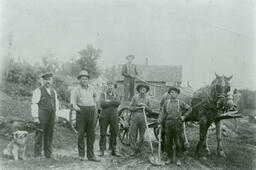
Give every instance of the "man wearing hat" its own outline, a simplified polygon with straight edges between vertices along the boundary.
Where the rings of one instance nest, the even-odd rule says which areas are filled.
[[[104,152],[106,149],[106,133],[108,125],[110,125],[110,145],[109,145],[112,152],[111,154],[114,156],[119,156],[116,149],[116,140],[118,132],[118,118],[117,107],[119,106],[120,102],[120,101],[119,97],[114,89],[114,85],[113,82],[109,81],[107,83],[107,88],[106,92],[102,93],[100,97],[100,103],[102,110],[99,121],[100,125],[100,139],[99,143],[101,152],[100,156],[104,156]]]
[[[135,76],[138,75],[136,67],[136,65],[132,63],[132,60],[135,58],[134,55],[128,55],[126,58],[128,62],[126,63],[128,64],[123,65],[122,70],[122,74],[124,77],[124,101],[126,101],[131,100],[132,96],[133,98],[134,92]]]
[[[74,88],[71,93],[70,103],[71,103],[72,112],[76,112],[76,121],[78,129],[78,147],[79,159],[84,162],[85,152],[85,146],[84,137],[86,132],[86,136],[87,140],[86,145],[87,143],[87,157],[89,161],[100,162],[96,157],[94,153],[94,149],[93,147],[95,139],[95,129],[97,117],[96,106],[96,93],[94,89],[94,88],[89,85],[89,75],[87,71],[86,70],[82,70],[77,77],[77,78],[80,82],[79,86]]]
[[[187,151],[189,147],[189,143],[185,140],[185,122],[183,122],[183,133],[181,135],[180,142],[181,140],[182,149],[183,151]],[[170,93],[173,88],[174,87],[170,87],[166,93],[165,92],[161,99],[160,104],[160,109],[162,109],[164,104],[167,100],[171,99],[172,97]],[[165,123],[163,120],[162,125],[162,133],[161,138],[162,136],[161,144],[162,150],[165,150],[166,145],[165,132]]]
[[[144,84],[139,84],[136,88],[136,89],[139,93],[140,94],[136,94],[132,99],[130,105],[130,109],[133,113],[132,112],[131,125],[129,130],[129,134],[130,142],[131,146],[134,151],[133,155],[139,154],[142,148],[142,147],[144,135],[145,134],[146,124],[142,108],[144,107],[146,112],[151,112],[150,103],[147,93],[149,90],[149,86],[148,86]],[[137,142],[137,135],[139,131],[139,142]]]
[[[56,112],[58,111],[59,105],[57,98],[57,94],[55,90],[51,87],[52,85],[52,78],[53,74],[51,73],[47,73],[40,76],[43,80],[43,85],[40,87],[34,90],[32,97],[32,100],[31,113],[33,117],[35,122],[39,123],[39,125],[40,129],[36,131],[35,140],[34,153],[36,157],[41,156],[41,152],[42,144],[43,143],[44,154],[46,158],[51,158],[52,156],[52,143],[53,137],[54,125],[56,118]]]
[[[170,87],[169,91],[170,97],[170,98],[165,101],[162,107],[161,112],[159,116],[159,125],[161,129],[162,127],[163,122],[165,123],[165,127],[166,147],[167,153],[169,158],[168,163],[172,162],[171,161],[171,158],[173,151],[172,149],[174,140],[176,147],[176,151],[178,160],[177,160],[176,164],[180,166],[182,164],[181,163],[179,159],[182,151],[181,150],[181,145],[180,141],[183,131],[183,123],[182,125],[183,118],[182,116],[186,115],[192,111],[192,108],[181,100],[177,99],[177,97],[180,92],[180,90],[174,87]]]

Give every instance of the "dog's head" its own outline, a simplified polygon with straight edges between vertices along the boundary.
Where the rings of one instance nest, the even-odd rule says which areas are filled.
[[[15,142],[21,145],[24,145],[26,142],[28,136],[28,132],[26,131],[18,131],[20,130],[16,131],[13,133],[13,135]]]

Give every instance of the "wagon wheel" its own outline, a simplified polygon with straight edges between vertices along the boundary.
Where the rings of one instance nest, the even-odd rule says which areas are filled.
[[[76,113],[72,113],[71,109],[70,111],[69,118],[69,122],[71,130],[75,133],[77,134],[76,118]]]
[[[122,144],[123,144],[127,146],[129,146],[129,131],[131,115],[131,110],[130,112],[127,108],[120,110],[119,119],[119,138]]]

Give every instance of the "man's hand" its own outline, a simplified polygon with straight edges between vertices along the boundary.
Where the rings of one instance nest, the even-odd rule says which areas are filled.
[[[72,114],[76,114],[76,110],[72,110],[71,112]]]
[[[137,106],[142,106],[146,107],[147,105],[144,103],[138,103]]]
[[[158,128],[161,129],[162,129],[162,123],[158,123]]]
[[[184,121],[185,117],[186,116],[181,116],[181,120]]]
[[[78,106],[74,105],[73,108],[75,111],[80,111],[80,108]]]
[[[38,117],[34,117],[33,120],[35,123],[39,123],[39,118]]]

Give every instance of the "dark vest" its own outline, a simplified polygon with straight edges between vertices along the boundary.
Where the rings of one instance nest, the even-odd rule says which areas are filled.
[[[39,110],[43,110],[51,112],[55,112],[56,110],[55,92],[54,92],[52,88],[51,91],[51,95],[48,93],[45,87],[41,87],[39,88],[41,92],[41,96],[40,100],[38,104],[39,108]]]
[[[127,63],[126,65],[126,72],[129,74],[134,76],[135,74],[136,76],[136,70],[135,72],[136,67],[135,64],[131,64],[130,68]]]

